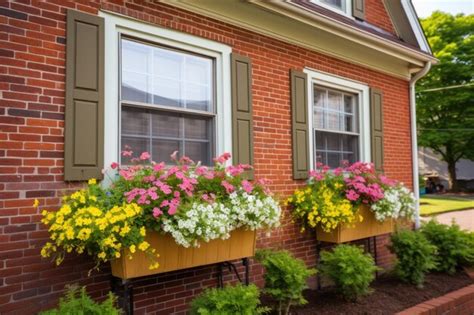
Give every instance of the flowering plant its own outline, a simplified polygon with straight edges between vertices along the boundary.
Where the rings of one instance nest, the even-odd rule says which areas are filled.
[[[109,203],[103,189],[96,183],[95,179],[90,179],[87,188],[75,192],[69,196],[64,196],[61,208],[57,211],[51,211],[43,210],[43,216],[42,223],[49,226],[51,242],[47,242],[40,252],[43,257],[49,257],[54,254],[57,266],[63,261],[66,253],[75,252],[79,254],[86,253],[94,257],[97,264],[121,257],[123,249],[127,248],[131,254],[138,250],[147,253],[151,260],[150,270],[158,267],[155,250],[151,248],[149,243],[145,241],[146,229],[140,225],[143,209],[135,203],[128,204],[124,203],[115,205]]]
[[[416,201],[413,193],[407,188],[401,184],[397,184],[387,188],[384,192],[384,198],[379,200],[371,205],[371,209],[375,214],[376,219],[379,221],[384,221],[391,218],[396,219],[403,217],[413,221],[414,218]]]
[[[185,156],[178,160],[175,152],[171,157],[177,164],[168,168],[164,163],[156,163],[150,160],[150,155],[146,151],[138,157],[131,159],[135,164],[123,167],[114,162],[111,167],[117,174],[109,187],[103,188],[91,179],[87,189],[79,191],[64,199],[63,207],[57,212],[44,212],[43,222],[50,226],[52,243],[47,243],[43,249],[44,256],[48,256],[62,247],[62,253],[72,251],[81,252],[85,250],[100,262],[120,257],[123,249],[128,249],[132,253],[138,249],[146,252],[153,258],[157,255],[145,240],[146,232],[150,230],[171,234],[177,244],[187,247],[191,246],[198,247],[202,241],[206,242],[216,239],[226,239],[230,237],[230,232],[238,228],[243,228],[253,230],[278,226],[281,210],[279,204],[271,195],[264,180],[252,182],[245,179],[244,172],[250,169],[249,165],[225,166],[231,155],[226,153],[215,159],[215,166],[211,168],[197,164]],[[125,150],[122,155],[132,157],[133,151]],[[154,261],[150,267],[154,268],[158,266]],[[56,262],[61,263],[63,255]],[[67,221],[68,225],[59,226]]]
[[[332,170],[327,166],[318,163],[316,170],[310,172],[307,186],[297,190],[286,202],[293,208],[293,216],[303,221],[304,226],[314,228],[319,224],[325,232],[329,232],[342,224],[349,224],[362,221],[363,217],[357,213],[361,205],[366,205],[374,212],[377,220],[382,221],[391,218],[405,217],[412,218],[415,200],[409,190],[400,183],[389,179],[381,174],[377,174],[372,164],[359,162],[350,165],[346,164],[342,167]],[[393,198],[397,198],[397,204]]]

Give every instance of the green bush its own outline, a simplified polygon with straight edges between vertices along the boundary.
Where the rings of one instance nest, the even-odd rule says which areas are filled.
[[[361,296],[371,293],[370,286],[371,282],[375,279],[375,273],[378,269],[375,264],[373,258],[368,254],[364,254],[363,250],[356,246],[343,244],[334,247],[332,251],[323,251],[321,254],[321,260],[320,269],[322,274],[327,276],[334,281],[337,289],[347,300],[356,300]]]
[[[437,247],[437,254],[436,258],[437,266],[435,270],[452,274],[462,265],[472,265],[474,262],[474,238],[472,234],[466,231],[461,230],[457,224],[453,223],[450,225],[441,224],[433,220],[422,225],[421,231],[429,241],[432,244]]]
[[[231,315],[236,314],[249,315],[253,315],[265,313],[267,309],[260,306],[260,302],[259,298],[260,294],[259,289],[254,285],[245,286],[240,284],[235,286],[228,286],[222,289],[211,288],[206,290],[192,301],[191,306],[191,314],[202,315]]]
[[[265,276],[264,274],[265,285],[264,292],[277,301],[278,305],[277,310],[279,314],[288,314],[289,310],[292,305],[299,305],[307,303],[303,296],[303,290],[307,288],[307,280],[310,276],[315,274],[317,270],[307,268],[305,264],[302,260],[294,258],[289,252],[285,251],[259,250],[256,254],[256,259],[265,267]]]
[[[397,261],[395,267],[395,272],[401,280],[414,284],[421,287],[424,281],[425,274],[436,267],[436,260],[435,256],[436,252],[436,247],[429,242],[423,234],[417,231],[405,230],[401,230],[391,235],[391,244],[389,247],[390,251],[397,256]]]
[[[108,299],[101,303],[97,303],[88,296],[84,287],[80,288],[76,286],[70,286],[67,291],[64,298],[60,298],[59,307],[56,309],[48,310],[39,314],[44,315],[113,315],[117,315],[121,313],[115,306],[116,297],[111,293],[109,293]]]

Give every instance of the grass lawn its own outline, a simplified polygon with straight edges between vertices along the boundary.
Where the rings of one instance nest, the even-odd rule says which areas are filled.
[[[420,215],[425,216],[447,212],[469,209],[474,209],[474,199],[470,199],[465,197],[459,196],[439,196],[422,196],[420,199]]]

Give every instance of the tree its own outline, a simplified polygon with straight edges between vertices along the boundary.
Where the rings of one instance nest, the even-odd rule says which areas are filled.
[[[418,138],[419,145],[430,148],[441,156],[442,160],[447,163],[451,189],[456,192],[459,188],[457,181],[456,162],[463,158],[474,159],[474,15],[467,15],[459,14],[455,16],[436,10],[430,17],[420,20],[435,57],[439,59],[440,63],[433,66],[431,71],[417,84],[417,120],[419,133]]]

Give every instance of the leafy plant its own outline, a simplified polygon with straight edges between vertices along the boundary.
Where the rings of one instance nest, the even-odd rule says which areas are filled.
[[[375,264],[373,258],[368,254],[364,254],[363,250],[356,246],[343,244],[334,247],[332,251],[323,251],[321,254],[321,260],[320,269],[322,274],[327,276],[334,281],[337,289],[347,300],[356,300],[361,296],[371,293],[370,286],[371,282],[375,279],[375,273],[378,269]]]
[[[191,306],[191,314],[208,315],[231,315],[235,314],[250,315],[262,314],[266,312],[268,308],[261,307],[259,297],[260,293],[258,288],[254,285],[245,286],[240,284],[233,286],[228,286],[222,289],[211,288],[206,290],[192,301]]]
[[[256,254],[256,258],[265,268],[265,276],[264,274],[265,285],[264,292],[272,297],[278,304],[278,314],[288,314],[289,310],[292,305],[301,305],[307,303],[303,296],[303,290],[307,288],[307,279],[312,275],[316,274],[316,270],[307,268],[305,264],[302,260],[294,258],[289,252],[285,251],[259,250]]]
[[[70,286],[67,290],[65,297],[60,299],[58,308],[39,313],[42,315],[61,315],[65,314],[70,315],[117,315],[121,313],[119,309],[115,308],[116,297],[111,293],[109,293],[108,297],[103,303],[97,303],[88,296],[84,287],[80,288],[77,286]]]
[[[437,249],[437,253],[436,258],[437,266],[436,270],[453,274],[462,265],[470,265],[474,263],[474,238],[471,233],[461,230],[459,226],[453,222],[451,225],[440,224],[433,219],[422,226],[421,231],[426,237]]]
[[[436,260],[435,256],[436,252],[436,247],[429,242],[423,234],[417,231],[405,230],[401,230],[391,235],[391,240],[390,251],[397,256],[397,260],[395,268],[395,272],[401,280],[414,284],[421,287],[424,281],[425,274],[436,267]]]

